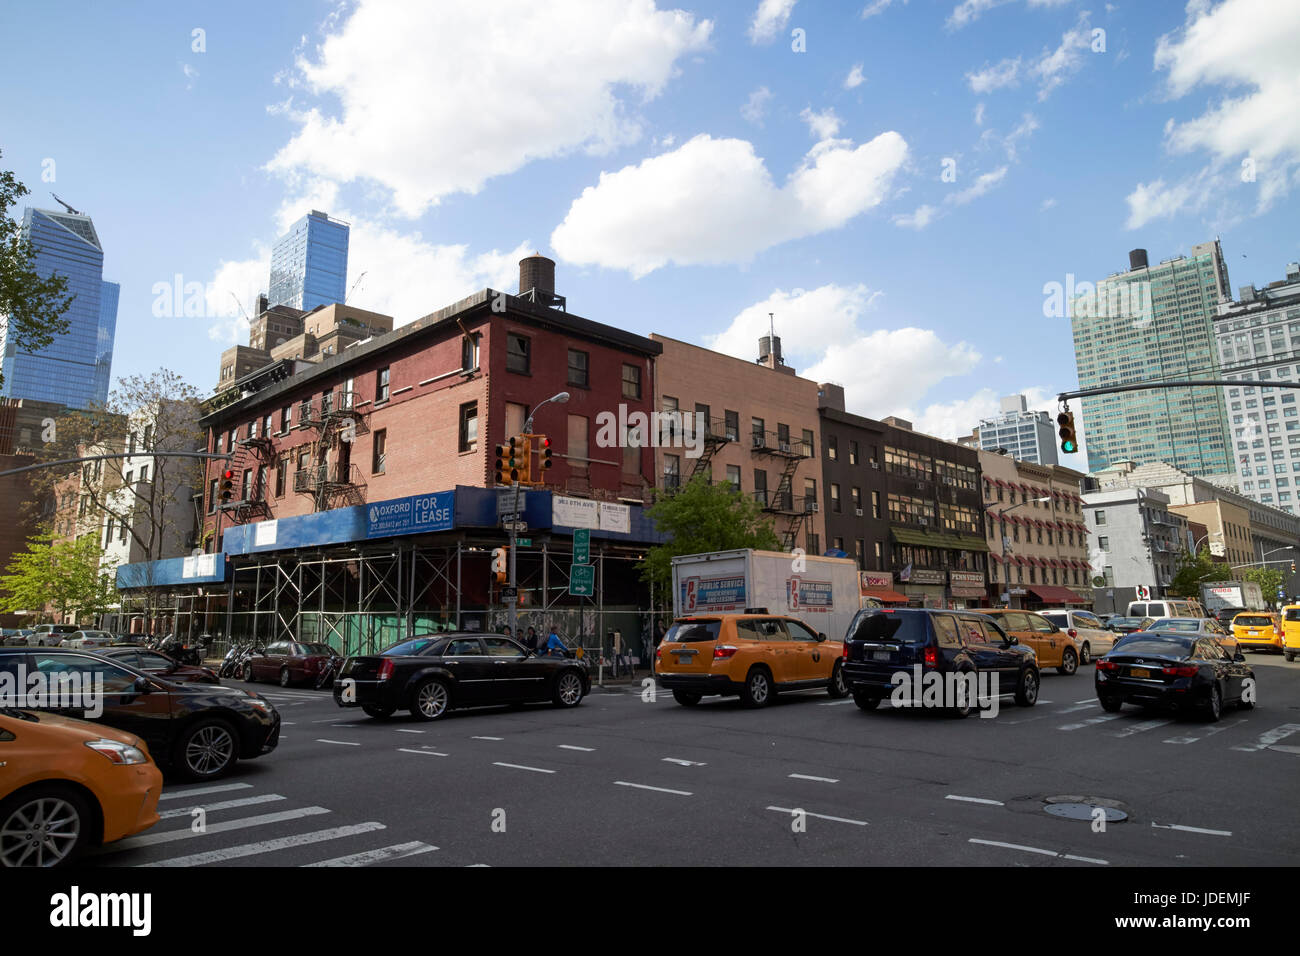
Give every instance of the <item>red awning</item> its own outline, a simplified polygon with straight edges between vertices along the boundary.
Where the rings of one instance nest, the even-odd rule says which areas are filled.
[[[1037,585],[1031,585],[1027,589],[1046,604],[1087,604],[1087,601],[1068,588],[1059,586]]]
[[[874,598],[884,603],[899,603],[906,604],[909,600],[907,596],[896,591],[888,589],[863,589],[861,593],[864,596]]]
[[[1003,561],[1001,555],[995,552],[990,552],[990,558],[1000,563]]]

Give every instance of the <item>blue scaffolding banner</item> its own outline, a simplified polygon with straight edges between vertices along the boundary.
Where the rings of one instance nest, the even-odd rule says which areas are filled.
[[[415,495],[366,505],[366,537],[371,538],[451,530],[454,522],[454,491]]]

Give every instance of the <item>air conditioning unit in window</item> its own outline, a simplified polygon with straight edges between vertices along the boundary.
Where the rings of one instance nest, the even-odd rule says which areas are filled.
[[[864,513],[862,508],[856,508],[855,511],[855,516],[861,518]]]
[[[870,463],[871,468],[874,470],[879,470],[879,463],[873,460]]]
[[[809,503],[809,511],[812,513],[818,513],[820,509],[820,505],[819,502],[814,501]]]

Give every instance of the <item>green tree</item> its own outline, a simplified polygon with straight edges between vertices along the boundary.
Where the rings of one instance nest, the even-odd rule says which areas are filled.
[[[58,612],[65,621],[83,615],[103,612],[116,600],[116,593],[113,582],[114,568],[101,565],[101,554],[96,536],[88,535],[72,540],[58,540],[50,533],[29,538],[27,550],[14,554],[0,581],[0,612],[32,611],[42,613],[46,607]]]
[[[1279,569],[1267,566],[1246,569],[1243,576],[1245,580],[1257,584],[1260,588],[1264,599],[1271,606],[1276,604],[1277,589],[1283,586],[1285,579],[1284,573]]]
[[[32,245],[22,239],[20,223],[10,216],[9,208],[30,191],[11,172],[0,169],[0,320],[6,321],[8,336],[16,349],[28,352],[42,351],[52,343],[55,336],[68,332],[69,324],[63,316],[74,298],[67,291],[67,279],[57,274],[44,279],[34,270]]]
[[[1203,582],[1229,580],[1233,576],[1229,564],[1214,561],[1208,547],[1202,547],[1194,558],[1185,548],[1179,556],[1176,572],[1168,590],[1173,597],[1200,599],[1200,586]]]
[[[771,520],[764,516],[757,501],[732,488],[731,484],[710,484],[703,475],[697,475],[677,493],[660,499],[646,510],[658,530],[668,535],[668,543],[650,548],[640,566],[641,577],[652,587],[658,606],[670,606],[672,558],[679,555],[745,548],[779,551],[780,545]]]

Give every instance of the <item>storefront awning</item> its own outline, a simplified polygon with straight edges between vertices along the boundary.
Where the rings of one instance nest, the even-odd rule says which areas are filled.
[[[898,543],[916,546],[971,551],[987,552],[991,549],[984,538],[980,537],[930,532],[901,528],[891,528],[891,534]]]
[[[1051,604],[1087,604],[1088,601],[1066,587],[1056,586],[1037,585],[1028,587],[1028,590],[1044,603]]]
[[[899,592],[888,589],[862,589],[862,596],[876,599],[884,603],[899,603],[906,604],[909,600],[907,596]]]
[[[982,598],[987,594],[983,588],[967,586],[951,586],[951,592],[954,597],[973,598]]]

